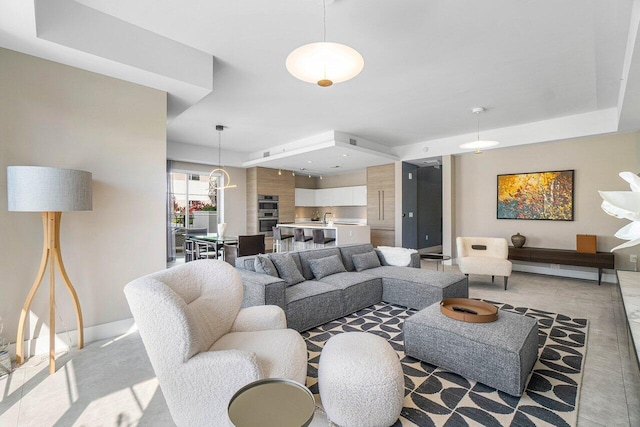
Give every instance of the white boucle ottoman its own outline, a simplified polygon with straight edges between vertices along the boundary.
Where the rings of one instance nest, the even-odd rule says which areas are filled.
[[[397,354],[386,340],[373,334],[362,332],[346,332],[330,338],[322,350],[318,370],[318,382],[320,395],[325,412],[332,422],[343,427],[389,427],[399,418],[403,405],[404,395],[404,376]]]

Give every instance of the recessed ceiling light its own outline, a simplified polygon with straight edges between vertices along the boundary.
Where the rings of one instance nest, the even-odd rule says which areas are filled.
[[[350,156],[348,155],[350,154],[346,154],[346,153],[341,156],[346,157]]]
[[[312,164],[310,163],[314,163],[310,160],[308,160],[307,163]]]

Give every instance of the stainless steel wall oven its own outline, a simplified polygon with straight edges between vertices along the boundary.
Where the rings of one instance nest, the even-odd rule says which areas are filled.
[[[278,195],[258,195],[258,232],[267,236],[273,236],[272,227],[278,223]]]

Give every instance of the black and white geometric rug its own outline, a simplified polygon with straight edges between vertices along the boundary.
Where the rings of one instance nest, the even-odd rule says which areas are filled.
[[[317,369],[323,344],[332,336],[344,332],[369,332],[387,339],[399,356],[405,376],[405,400],[401,416],[394,426],[515,426],[575,426],[577,422],[577,412],[587,340],[588,324],[587,319],[572,319],[564,315],[488,301],[502,310],[506,310],[535,318],[539,325],[539,355],[522,397],[513,396],[415,359],[405,356],[402,328],[405,319],[417,311],[384,303],[372,306],[303,333],[309,353],[309,364],[307,384],[318,400]]]

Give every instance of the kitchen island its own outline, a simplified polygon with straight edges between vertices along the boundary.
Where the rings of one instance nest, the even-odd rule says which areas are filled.
[[[312,236],[312,229],[321,229],[325,230],[325,237],[336,237],[335,245],[342,245],[356,243],[370,243],[370,226],[359,224],[329,223],[325,225],[321,222],[305,222],[303,223],[287,223],[277,224],[276,226],[283,229],[283,232],[287,234],[293,234],[293,228],[301,228],[305,230],[305,235]]]

